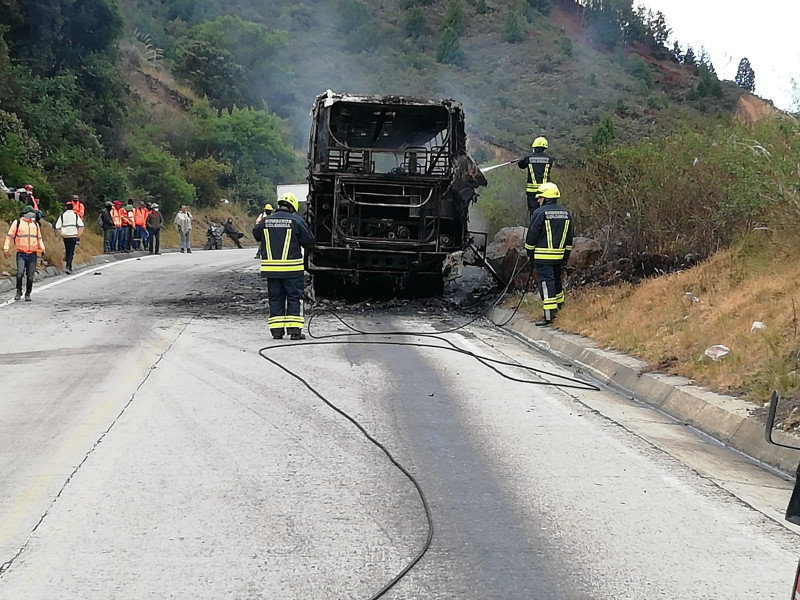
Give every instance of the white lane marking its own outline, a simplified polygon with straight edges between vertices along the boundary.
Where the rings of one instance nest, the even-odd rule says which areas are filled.
[[[88,268],[78,273],[38,287],[33,288],[32,294],[39,293],[54,287],[74,280],[81,277],[89,275],[101,270],[124,264],[131,261],[157,258],[154,256],[146,255],[133,260],[133,258],[120,260],[97,266]],[[1,308],[17,303],[13,298],[0,303]],[[160,256],[169,256],[170,252]]]

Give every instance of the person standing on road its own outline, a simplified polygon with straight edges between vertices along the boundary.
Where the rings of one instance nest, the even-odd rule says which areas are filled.
[[[152,254],[160,255],[160,235],[163,224],[163,218],[159,210],[158,204],[152,204],[151,209],[146,220],[146,224],[148,235],[148,244],[149,254],[154,255]]]
[[[273,206],[269,203],[265,204],[263,212],[259,215],[255,223],[256,226],[262,222],[267,216],[273,214],[274,210]],[[259,245],[256,254],[254,258],[258,259],[262,258],[261,253],[261,245]]]
[[[147,246],[147,227],[146,223],[149,212],[144,201],[139,201],[137,208],[134,211],[134,228],[135,226],[133,241],[134,247],[137,251],[143,249]]]
[[[261,276],[267,279],[270,310],[269,329],[274,339],[283,339],[286,330],[294,341],[306,338],[301,332],[305,322],[302,313],[302,303],[304,291],[304,261],[302,248],[309,248],[314,242],[313,235],[304,220],[296,214],[299,208],[298,200],[294,194],[288,193],[279,198],[277,211],[263,219],[253,230],[254,237],[262,246]]]
[[[570,212],[556,202],[561,197],[559,188],[554,183],[545,183],[538,189],[538,202],[540,206],[533,214],[532,222],[527,235],[525,247],[535,266],[541,295],[544,315],[542,321],[536,323],[537,326],[547,326],[552,323],[565,300],[565,296],[562,283],[562,267],[566,266],[572,249],[573,237],[573,226]]]
[[[123,229],[124,250],[129,253],[133,250],[134,217],[134,210],[132,204],[132,200],[129,200],[130,204],[124,207],[125,213],[124,212]]]
[[[103,232],[104,253],[109,253],[113,252],[114,235],[115,227],[112,213],[113,209],[113,205],[111,201],[106,202],[103,210],[98,220],[98,224],[101,228]]]
[[[114,230],[112,246],[112,251],[116,252],[123,250],[122,241],[122,237],[123,215],[125,211],[120,201],[114,201],[113,206],[110,212],[114,223]]]
[[[191,240],[192,222],[193,218],[186,205],[181,205],[179,212],[175,215],[174,223],[180,235],[180,253],[191,253]]]
[[[23,208],[20,218],[13,222],[10,227],[4,244],[3,255],[8,258],[12,241],[16,249],[16,290],[15,300],[19,301],[22,296],[22,281],[26,279],[25,301],[30,303],[36,268],[37,257],[45,252],[45,246],[42,238],[39,224],[35,222],[36,211],[33,206],[29,205]]]
[[[548,142],[546,138],[542,137],[537,137],[532,144],[533,153],[526,156],[519,160],[517,164],[519,168],[527,170],[527,183],[526,187],[527,203],[530,217],[538,209],[539,205],[537,198],[538,193],[541,185],[548,183],[550,179],[550,173],[554,163],[554,158],[545,151],[548,149]]]
[[[85,205],[81,201],[79,195],[73,195],[69,201],[73,206],[73,210],[81,219],[85,221]]]
[[[74,210],[74,205],[70,202],[65,205],[65,212],[58,219],[54,227],[61,234],[65,249],[65,257],[66,273],[71,274],[73,267],[73,260],[77,243],[84,230],[85,225],[83,220]]]

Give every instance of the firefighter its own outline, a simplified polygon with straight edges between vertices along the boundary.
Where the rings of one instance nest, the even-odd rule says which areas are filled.
[[[304,220],[296,214],[300,206],[295,195],[287,192],[278,201],[276,211],[262,220],[253,229],[254,238],[260,243],[262,259],[261,264],[261,275],[267,279],[270,309],[269,328],[274,339],[282,339],[287,331],[293,340],[301,340],[306,338],[301,332],[305,322],[301,312],[304,289],[304,262],[302,248],[309,248],[314,242],[313,236]]]
[[[517,164],[520,169],[527,169],[527,182],[526,191],[529,214],[532,216],[539,206],[537,199],[537,195],[541,185],[549,182],[551,170],[555,160],[546,151],[548,148],[548,142],[546,138],[542,137],[537,137],[532,144],[533,153],[526,156],[519,160]]]
[[[259,215],[255,223],[256,226],[262,222],[264,218],[274,213],[274,207],[269,203],[265,204],[263,212]],[[257,252],[254,258],[259,260],[261,257],[261,246],[259,245]]]
[[[538,286],[541,294],[544,314],[542,321],[536,323],[537,326],[547,326],[551,324],[565,301],[565,297],[561,279],[562,267],[566,265],[572,249],[573,235],[573,226],[570,212],[556,201],[561,197],[559,189],[555,184],[549,182],[539,186],[538,199],[539,208],[533,213],[532,222],[527,235],[525,247],[536,268]]]

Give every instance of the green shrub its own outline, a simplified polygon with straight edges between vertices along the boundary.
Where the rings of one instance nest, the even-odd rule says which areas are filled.
[[[606,115],[601,119],[592,136],[591,143],[592,147],[596,150],[604,149],[613,143],[615,135],[613,122],[610,115]]]
[[[525,20],[521,13],[516,10],[512,7],[507,14],[502,35],[504,41],[510,43],[516,43],[522,41],[525,36]]]
[[[450,1],[441,26],[442,33],[449,29],[453,30],[457,34],[462,34],[465,24],[465,17],[463,5],[461,0],[450,0]]]
[[[413,38],[417,38],[425,33],[427,26],[425,14],[421,8],[415,6],[410,8],[404,13],[403,20],[403,27],[407,36]]]
[[[568,37],[564,36],[559,39],[559,46],[564,54],[571,57],[573,53],[573,45],[572,40]]]
[[[485,0],[478,0],[475,4],[475,12],[480,15],[485,14],[488,12],[488,7]]]
[[[437,63],[463,65],[465,61],[465,56],[461,48],[458,35],[452,28],[445,29],[437,49],[436,58]]]

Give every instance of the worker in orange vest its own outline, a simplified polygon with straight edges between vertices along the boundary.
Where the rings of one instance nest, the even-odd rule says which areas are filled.
[[[72,195],[70,202],[73,206],[73,212],[81,218],[81,220],[85,220],[85,205],[81,201],[79,195]]]
[[[136,250],[144,249],[147,245],[148,234],[146,224],[149,213],[144,201],[140,201],[138,205],[134,210],[134,234],[133,243]]]
[[[25,301],[30,302],[36,267],[37,257],[45,251],[45,246],[42,238],[39,224],[35,222],[36,212],[33,206],[27,204],[22,211],[19,218],[11,224],[4,244],[3,255],[9,257],[12,241],[16,249],[16,291],[15,300],[19,301],[22,296],[22,287],[23,277],[26,281]]]
[[[114,201],[111,211],[111,216],[114,223],[114,232],[112,242],[112,251],[122,251],[122,235],[123,215],[127,215],[127,211],[122,207],[122,203],[119,201]]]

